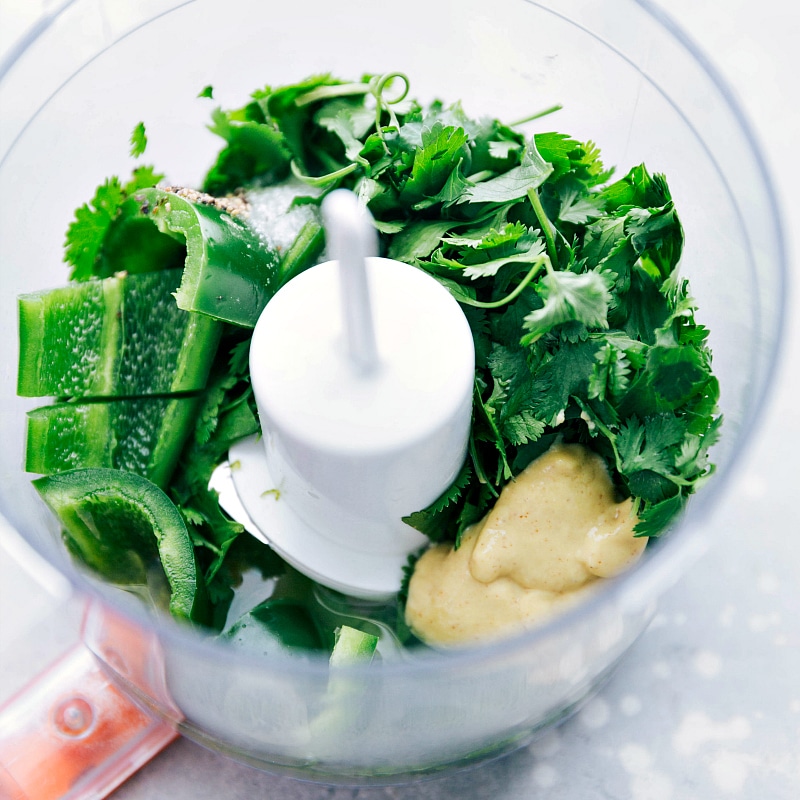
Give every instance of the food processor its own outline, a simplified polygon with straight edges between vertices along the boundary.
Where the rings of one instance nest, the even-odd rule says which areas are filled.
[[[262,769],[322,782],[360,784],[401,782],[478,762],[513,750],[574,712],[603,682],[648,624],[660,596],[714,536],[714,516],[762,412],[781,330],[785,261],[779,215],[759,151],[731,95],[683,35],[647,1],[611,0],[601,4],[577,0],[429,2],[377,7],[365,2],[265,4],[253,0],[115,3],[73,1],[54,13],[0,75],[0,184],[4,196],[0,227],[0,267],[3,281],[2,460],[0,511],[15,530],[90,600],[83,628],[83,643],[109,682],[165,726],[215,750]],[[60,540],[58,526],[23,473],[24,417],[32,402],[16,397],[17,334],[15,302],[20,293],[62,285],[68,277],[62,259],[64,232],[74,212],[108,175],[130,173],[129,133],[140,120],[148,125],[148,156],[174,185],[197,186],[220,146],[205,126],[215,105],[240,106],[254,89],[328,72],[343,77],[403,70],[420,100],[460,101],[468,114],[512,121],[560,104],[557,114],[525,124],[527,134],[555,129],[599,146],[605,163],[623,172],[639,163],[667,176],[687,236],[681,271],[690,281],[700,323],[708,327],[725,422],[721,439],[711,452],[717,471],[694,498],[677,528],[648,547],[639,565],[539,629],[483,646],[444,651],[417,651],[331,676],[326,657],[259,657],[218,643],[168,619],[75,567]],[[197,94],[213,85],[213,101]]]

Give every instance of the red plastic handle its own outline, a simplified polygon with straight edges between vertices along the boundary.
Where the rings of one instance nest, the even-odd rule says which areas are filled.
[[[0,708],[0,800],[101,800],[178,736],[174,727],[153,718],[134,703],[113,684],[93,654],[84,645],[77,645],[32,681]]]

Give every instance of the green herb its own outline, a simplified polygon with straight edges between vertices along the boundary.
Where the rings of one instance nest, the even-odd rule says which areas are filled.
[[[139,206],[132,197],[137,190],[155,185],[164,177],[149,166],[142,166],[135,169],[130,180],[124,184],[114,175],[98,187],[92,200],[77,209],[66,235],[64,260],[72,267],[70,278],[74,280],[87,280],[95,276],[108,277],[119,271],[138,272],[152,269],[153,262],[161,268],[173,267],[181,257],[181,247],[168,238],[159,240],[157,253],[131,254],[126,243],[116,247],[119,232],[129,218],[139,216]],[[131,265],[131,255],[138,256],[139,268]]]
[[[132,132],[130,140],[131,147],[130,154],[132,157],[137,158],[145,152],[148,140],[147,139],[145,126],[143,122],[139,122]]]

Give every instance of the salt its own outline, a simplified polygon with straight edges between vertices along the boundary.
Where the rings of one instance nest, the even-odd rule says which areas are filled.
[[[292,206],[292,202],[298,197],[318,198],[322,191],[315,187],[308,186],[295,178],[291,178],[285,182],[268,187],[249,190],[245,195],[250,207],[246,222],[267,248],[284,253],[292,246],[304,225],[311,221],[320,222],[319,210],[315,204],[303,204]]]

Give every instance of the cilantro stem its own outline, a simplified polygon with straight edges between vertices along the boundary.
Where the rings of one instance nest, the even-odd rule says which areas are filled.
[[[469,453],[474,466],[476,476],[479,482],[487,486],[494,497],[498,499],[499,495],[495,488],[488,479],[484,471],[477,452],[474,436],[470,433],[469,444]]]
[[[237,398],[233,399],[227,403],[220,404],[218,411],[218,416],[231,410],[239,406],[249,398],[253,391],[251,386],[248,385]]]
[[[294,101],[296,106],[301,107],[320,100],[332,99],[345,96],[365,95],[371,92],[370,85],[363,83],[344,83],[342,84],[323,85],[298,96]]]
[[[378,80],[373,91],[373,93],[379,101],[388,106],[400,103],[407,95],[410,88],[410,82],[408,76],[400,72],[395,72],[382,75]],[[397,77],[403,82],[404,86],[403,90],[395,97],[390,99],[383,96],[384,89]]]
[[[391,106],[400,102],[406,97],[410,87],[410,80],[404,73],[394,72],[382,75],[375,81],[370,81],[370,90],[376,101],[376,132],[383,142],[385,150],[389,152],[383,136],[383,127],[381,123],[381,116],[384,110],[390,115],[390,126],[399,129],[400,125],[399,121]],[[403,82],[404,87],[400,94],[392,98],[386,98],[383,93],[385,88],[398,77]]]
[[[622,473],[622,461],[616,443],[616,436],[607,425],[605,425],[593,411],[590,405],[579,398],[575,399],[587,421],[590,420],[593,425],[597,427],[608,440],[613,452],[616,467],[618,472]]]
[[[290,168],[293,175],[305,184],[316,187],[325,187],[335,182],[353,172],[359,165],[354,162],[340,169],[322,176],[315,177],[306,175],[302,173],[294,160],[290,161]]]
[[[499,430],[495,421],[493,411],[486,407],[480,392],[478,380],[476,379],[474,386],[474,392],[476,404],[481,410],[495,438],[494,444],[500,456],[503,475],[506,479],[510,479],[513,474],[508,463],[502,435]],[[496,497],[498,496],[494,490],[493,486],[487,479],[487,483],[491,488]]]
[[[520,126],[526,123],[543,117],[556,112],[563,108],[563,104],[555,104],[545,109],[541,110],[521,119],[508,124],[509,127],[515,127]]]
[[[493,309],[498,308],[513,301],[538,274],[542,266],[546,266],[549,262],[549,258],[543,255],[536,261],[520,283],[505,297],[495,301],[481,301],[464,296],[460,296],[456,299],[461,303],[475,307],[487,309]]]
[[[471,174],[466,176],[468,180],[474,184],[482,182],[496,176],[497,173],[492,170],[487,169],[476,173]]]
[[[554,236],[553,237],[552,225],[543,208],[537,189],[533,188],[527,191],[527,195],[530,201],[543,233],[545,240],[547,252],[550,260],[548,271],[558,264],[558,260]]]

